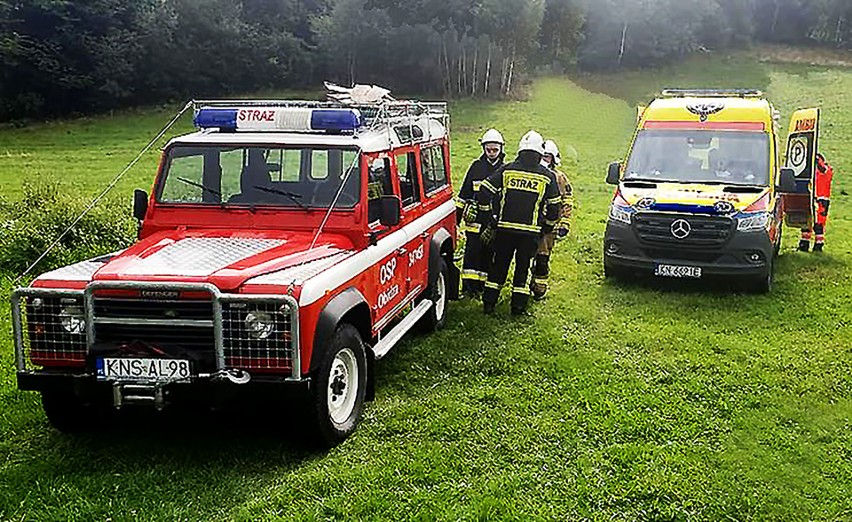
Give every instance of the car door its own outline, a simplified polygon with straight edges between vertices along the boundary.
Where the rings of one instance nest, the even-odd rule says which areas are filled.
[[[399,309],[405,295],[407,287],[408,268],[406,253],[407,233],[401,224],[388,227],[381,224],[381,197],[386,196],[399,196],[398,192],[392,176],[391,157],[386,154],[368,160],[369,169],[368,180],[368,210],[369,230],[372,239],[368,251],[374,262],[371,271],[371,289],[368,293],[372,311],[374,328],[378,330],[384,327]]]
[[[796,110],[791,117],[785,153],[785,166],[792,169],[795,175],[797,188],[795,193],[782,195],[783,206],[788,226],[800,228],[811,222],[815,213],[814,178],[819,135],[820,109],[815,108]]]
[[[428,277],[428,265],[426,255],[426,246],[429,236],[428,229],[424,230],[421,221],[424,210],[422,202],[422,186],[420,173],[417,167],[416,154],[412,147],[406,150],[395,153],[395,163],[403,209],[403,219],[402,223],[407,233],[407,239],[403,260],[406,265],[407,276],[405,281],[407,299],[413,298],[426,288]]]

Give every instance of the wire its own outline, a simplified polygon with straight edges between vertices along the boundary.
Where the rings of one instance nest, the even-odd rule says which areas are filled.
[[[16,285],[34,269],[61,241],[67,234],[71,232],[80,221],[90,211],[111,191],[120,180],[141,158],[158,140],[162,138],[165,134],[194,103],[190,100],[177,114],[142,150],[112,181],[82,212],[42,254],[20,275],[15,280],[13,285]]]

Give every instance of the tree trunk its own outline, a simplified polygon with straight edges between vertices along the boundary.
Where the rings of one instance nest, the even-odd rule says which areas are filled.
[[[488,94],[490,78],[491,62],[492,58],[491,51],[491,43],[489,40],[488,47],[488,55],[486,63],[485,79],[484,84],[484,95],[487,96]]]
[[[473,59],[471,77],[471,96],[476,96],[477,78],[477,70],[478,48],[478,42],[476,42]]]
[[[628,25],[625,21],[623,28],[621,39],[620,47],[617,62],[619,66],[621,65],[623,56],[625,49],[626,36],[628,27]]]
[[[463,90],[462,92],[467,92],[467,71],[466,50],[466,46],[462,38],[462,72],[461,76],[462,80],[461,83]]]
[[[513,44],[512,49],[507,78],[505,94],[508,95],[511,90],[511,86],[512,82],[513,72],[515,61],[515,48]]]
[[[776,28],[778,20],[780,9],[780,4],[779,0],[774,0],[775,8],[772,22],[770,31],[770,35],[774,38]]]
[[[448,97],[451,94],[452,90],[452,82],[451,77],[450,66],[446,41],[442,39],[443,48],[444,54],[444,59],[446,74],[446,93]]]

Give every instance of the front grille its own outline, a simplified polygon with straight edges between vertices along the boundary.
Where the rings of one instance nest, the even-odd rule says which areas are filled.
[[[293,339],[293,315],[287,306],[278,301],[264,301],[238,302],[230,301],[223,304],[223,339],[225,348],[226,366],[258,370],[292,369],[294,344]],[[257,324],[258,318],[272,326],[268,331],[250,331],[250,324]],[[251,314],[254,321],[249,321]]]
[[[48,367],[53,366],[80,366],[84,364],[86,353],[86,340],[84,323],[78,323],[83,313],[82,297],[30,296],[24,298],[26,313],[22,315],[22,331],[27,333],[24,348],[25,359],[38,366]]]
[[[101,318],[130,318],[153,319],[168,319],[211,320],[213,316],[213,302],[209,300],[200,300],[196,301],[188,300],[146,300],[126,298],[95,298],[94,303],[95,316]]]
[[[675,214],[644,212],[634,214],[633,221],[633,226],[641,242],[650,245],[689,247],[719,247],[727,241],[732,233],[735,222],[729,217],[706,216],[687,214]],[[679,220],[685,220],[691,229],[686,237],[678,238],[672,232],[672,224]]]

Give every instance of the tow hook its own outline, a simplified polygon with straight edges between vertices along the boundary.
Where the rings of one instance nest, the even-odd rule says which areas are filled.
[[[215,382],[219,382],[226,380],[234,384],[247,384],[251,379],[251,375],[246,371],[234,368],[230,368],[228,369],[221,370],[211,375],[211,380]]]

